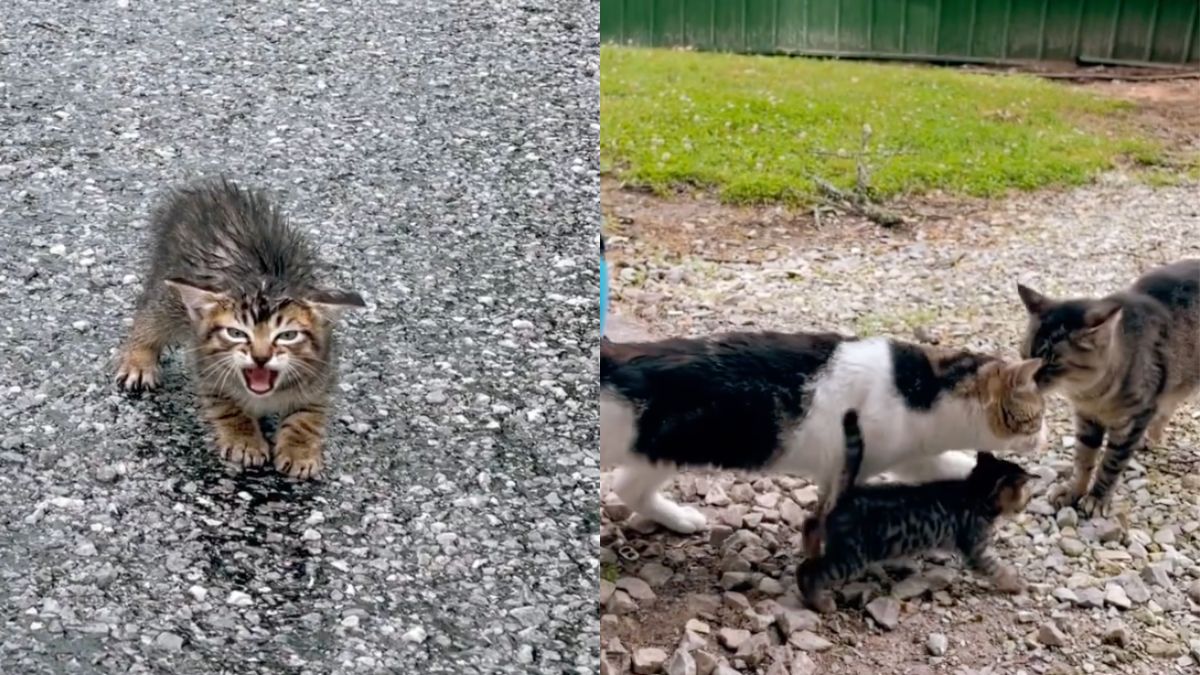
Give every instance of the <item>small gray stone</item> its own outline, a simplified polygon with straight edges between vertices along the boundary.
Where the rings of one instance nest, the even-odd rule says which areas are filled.
[[[1105,589],[1104,596],[1104,601],[1108,604],[1124,610],[1128,610],[1132,607],[1132,603],[1124,590],[1120,585],[1113,583],[1108,583]]]
[[[169,631],[165,631],[158,634],[155,639],[155,646],[160,649],[171,652],[176,652],[182,649],[183,645],[183,637]]]
[[[725,492],[719,485],[714,484],[709,487],[709,489],[705,497],[705,503],[709,505],[720,507],[727,506],[732,502]]]
[[[1150,592],[1142,580],[1138,577],[1132,574],[1128,574],[1123,577],[1120,582],[1129,600],[1136,604],[1144,604],[1150,600]]]
[[[633,672],[642,675],[652,675],[660,672],[668,657],[666,653],[662,650],[657,648],[642,648],[634,651],[632,659],[633,668]]]
[[[779,596],[785,594],[785,588],[779,581],[771,577],[764,577],[759,581],[758,590],[764,594],[770,596]]]
[[[793,633],[789,637],[788,643],[796,648],[806,652],[821,652],[830,649],[834,644],[810,631],[805,630]]]
[[[1081,589],[1078,594],[1077,604],[1082,607],[1089,608],[1095,608],[1102,607],[1105,600],[1105,593],[1099,589],[1094,587],[1089,588]]]
[[[736,653],[736,657],[752,667],[756,667],[766,659],[768,651],[771,646],[771,639],[769,634],[765,632],[761,632],[753,635],[741,644]]]
[[[715,547],[720,547],[734,532],[733,528],[727,525],[718,523],[711,525],[709,540],[711,545]]]
[[[948,639],[944,634],[938,633],[932,633],[927,637],[926,648],[930,655],[937,657],[944,656],[948,648]]]
[[[868,613],[879,625],[887,630],[893,630],[898,624],[899,620],[900,604],[897,599],[889,596],[883,596],[873,600],[867,604],[866,609]]]
[[[1188,596],[1193,602],[1200,603],[1200,578],[1190,585],[1187,591]]]
[[[820,626],[820,619],[818,615],[810,610],[800,609],[783,608],[775,613],[775,619],[782,633],[788,635],[800,631],[814,631]]]
[[[1153,536],[1153,541],[1161,545],[1174,545],[1176,540],[1176,539],[1173,527],[1167,526],[1156,531]]]
[[[814,675],[818,672],[816,663],[805,652],[797,652],[792,658],[789,675]]]
[[[1128,646],[1131,640],[1130,632],[1126,626],[1119,621],[1114,620],[1106,627],[1102,637],[1103,643],[1116,645],[1122,647]]]
[[[631,597],[639,601],[651,601],[656,599],[656,595],[647,582],[642,579],[634,577],[620,577],[616,583],[616,588],[625,591]]]
[[[1046,622],[1038,630],[1036,636],[1037,641],[1045,646],[1056,647],[1062,647],[1066,645],[1067,641],[1067,636],[1051,622]]]
[[[1079,599],[1075,592],[1065,587],[1058,587],[1052,593],[1053,597],[1061,601],[1073,603],[1074,604],[1079,602]]]
[[[441,391],[433,391],[426,395],[425,400],[428,403],[438,405],[446,403],[448,399],[447,395]]]
[[[692,654],[685,650],[681,649],[675,651],[671,658],[666,665],[666,675],[698,675],[696,662]]]
[[[1059,546],[1062,551],[1069,556],[1076,557],[1081,556],[1087,549],[1086,545],[1078,539],[1071,537],[1063,537],[1059,542]]]
[[[1060,528],[1075,527],[1078,523],[1078,515],[1076,509],[1072,507],[1064,507],[1057,512],[1056,521]]]
[[[919,597],[930,591],[928,583],[922,576],[913,575],[906,578],[894,585],[891,591],[891,595],[900,600],[906,600]]]
[[[1093,523],[1099,540],[1103,543],[1118,542],[1122,540],[1125,532],[1119,522],[1111,519],[1103,519]]]
[[[253,598],[245,592],[234,590],[229,593],[226,600],[227,604],[240,607],[245,607],[254,604]]]
[[[669,581],[673,574],[671,570],[662,564],[655,562],[649,562],[642,566],[637,575],[652,587],[658,587],[664,585]]]
[[[723,646],[732,651],[736,651],[751,635],[748,630],[725,627],[719,630],[717,636],[719,643]]]
[[[633,613],[637,611],[637,603],[629,594],[622,590],[616,590],[611,596],[605,608],[608,612],[618,615],[625,615]]]
[[[1164,589],[1169,589],[1172,585],[1168,570],[1166,565],[1162,563],[1151,563],[1144,568],[1141,574],[1142,578],[1145,582]]]
[[[112,465],[104,465],[97,469],[96,474],[96,480],[101,483],[110,484],[116,482],[120,476],[118,472]]]
[[[82,557],[94,557],[98,552],[96,547],[90,540],[84,540],[75,548],[75,554]]]
[[[696,675],[712,675],[718,666],[718,662],[717,657],[704,650],[695,650],[692,653],[696,666]]]
[[[753,587],[753,574],[746,572],[725,572],[722,576],[720,582],[723,589],[730,590],[743,590]]]
[[[427,638],[427,632],[423,627],[418,625],[403,633],[401,637],[404,641],[412,643],[423,643]]]

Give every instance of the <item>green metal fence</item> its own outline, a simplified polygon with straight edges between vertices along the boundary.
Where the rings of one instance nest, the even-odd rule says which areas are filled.
[[[1194,67],[1200,63],[1200,0],[601,0],[601,40],[643,46],[685,46],[706,50],[877,58],[895,58],[949,62],[1015,63],[1023,61],[1073,61],[1124,65]]]

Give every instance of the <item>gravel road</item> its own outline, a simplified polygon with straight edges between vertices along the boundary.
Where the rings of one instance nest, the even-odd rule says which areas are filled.
[[[0,635],[0,673],[592,673],[598,658],[595,367],[597,278],[594,233],[598,217],[598,6],[593,2],[328,2],[272,0],[256,2],[20,1],[0,3]],[[138,399],[119,395],[109,381],[109,361],[128,323],[146,250],[145,229],[150,206],[171,183],[219,172],[274,191],[295,223],[315,237],[336,281],[362,292],[370,305],[343,325],[342,379],[322,482],[291,484],[266,471],[229,476],[210,454],[178,354],[166,365],[164,390]]]
[[[1090,520],[1051,506],[1048,493],[1070,473],[1073,439],[1066,401],[1054,396],[1049,410],[1053,439],[1049,453],[1019,460],[1039,476],[1029,510],[999,530],[997,553],[1017,566],[1031,590],[1017,597],[996,596],[953,561],[936,557],[891,578],[847,585],[839,612],[822,618],[799,610],[794,579],[801,521],[817,495],[806,481],[784,476],[685,473],[670,486],[677,498],[708,513],[712,531],[689,538],[645,526],[606,488],[602,527],[602,648],[613,673],[632,662],[641,672],[792,675],[893,673],[934,674],[1196,673],[1200,659],[1200,400],[1176,413],[1163,446],[1140,453],[1117,489],[1114,516]],[[735,329],[825,330],[888,334],[1015,356],[1026,317],[1014,288],[1018,279],[1054,295],[1102,294],[1118,289],[1155,264],[1200,255],[1200,208],[1195,184],[1155,190],[1115,174],[1090,187],[931,210],[909,231],[888,233],[869,223],[840,222],[816,232],[774,224],[772,212],[746,213],[738,226],[695,210],[695,203],[649,206],[641,197],[609,199],[607,242],[615,260],[612,286],[614,309],[632,318],[633,333],[696,334]],[[672,220],[681,234],[668,241],[654,219]],[[626,544],[639,554],[633,562],[619,555]],[[627,329],[613,320],[613,339]]]

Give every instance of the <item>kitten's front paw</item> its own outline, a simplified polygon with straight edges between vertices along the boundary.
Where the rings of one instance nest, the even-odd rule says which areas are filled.
[[[1026,584],[1020,577],[1017,571],[1011,567],[1005,567],[993,578],[993,585],[996,590],[1005,593],[1018,594],[1026,591]]]
[[[263,465],[269,458],[269,445],[260,433],[249,434],[227,430],[219,433],[217,448],[222,459],[229,463],[246,467],[254,467]]]
[[[1100,496],[1093,494],[1089,494],[1079,500],[1077,508],[1081,514],[1088,518],[1106,517],[1110,514],[1111,506],[1111,492],[1108,495]]]
[[[115,378],[118,386],[127,391],[138,391],[155,389],[158,383],[158,355],[150,350],[140,349],[131,349],[124,352],[120,358]]]
[[[277,445],[274,463],[275,469],[293,479],[304,480],[316,477],[321,471],[323,467],[322,447],[315,443],[301,443],[284,440]]]

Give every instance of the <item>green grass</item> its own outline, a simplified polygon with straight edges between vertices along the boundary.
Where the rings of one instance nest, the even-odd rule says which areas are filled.
[[[871,186],[881,198],[939,189],[958,194],[992,197],[1008,190],[1083,183],[1125,159],[1153,166],[1163,153],[1158,144],[1135,133],[1128,104],[1029,76],[994,76],[964,73],[943,68],[774,57],[760,57],[604,46],[601,52],[601,167],[628,182],[666,193],[687,185],[716,190],[725,201],[737,203],[770,202],[808,203],[814,195],[813,174],[842,187],[853,187],[863,125],[871,125]]]

